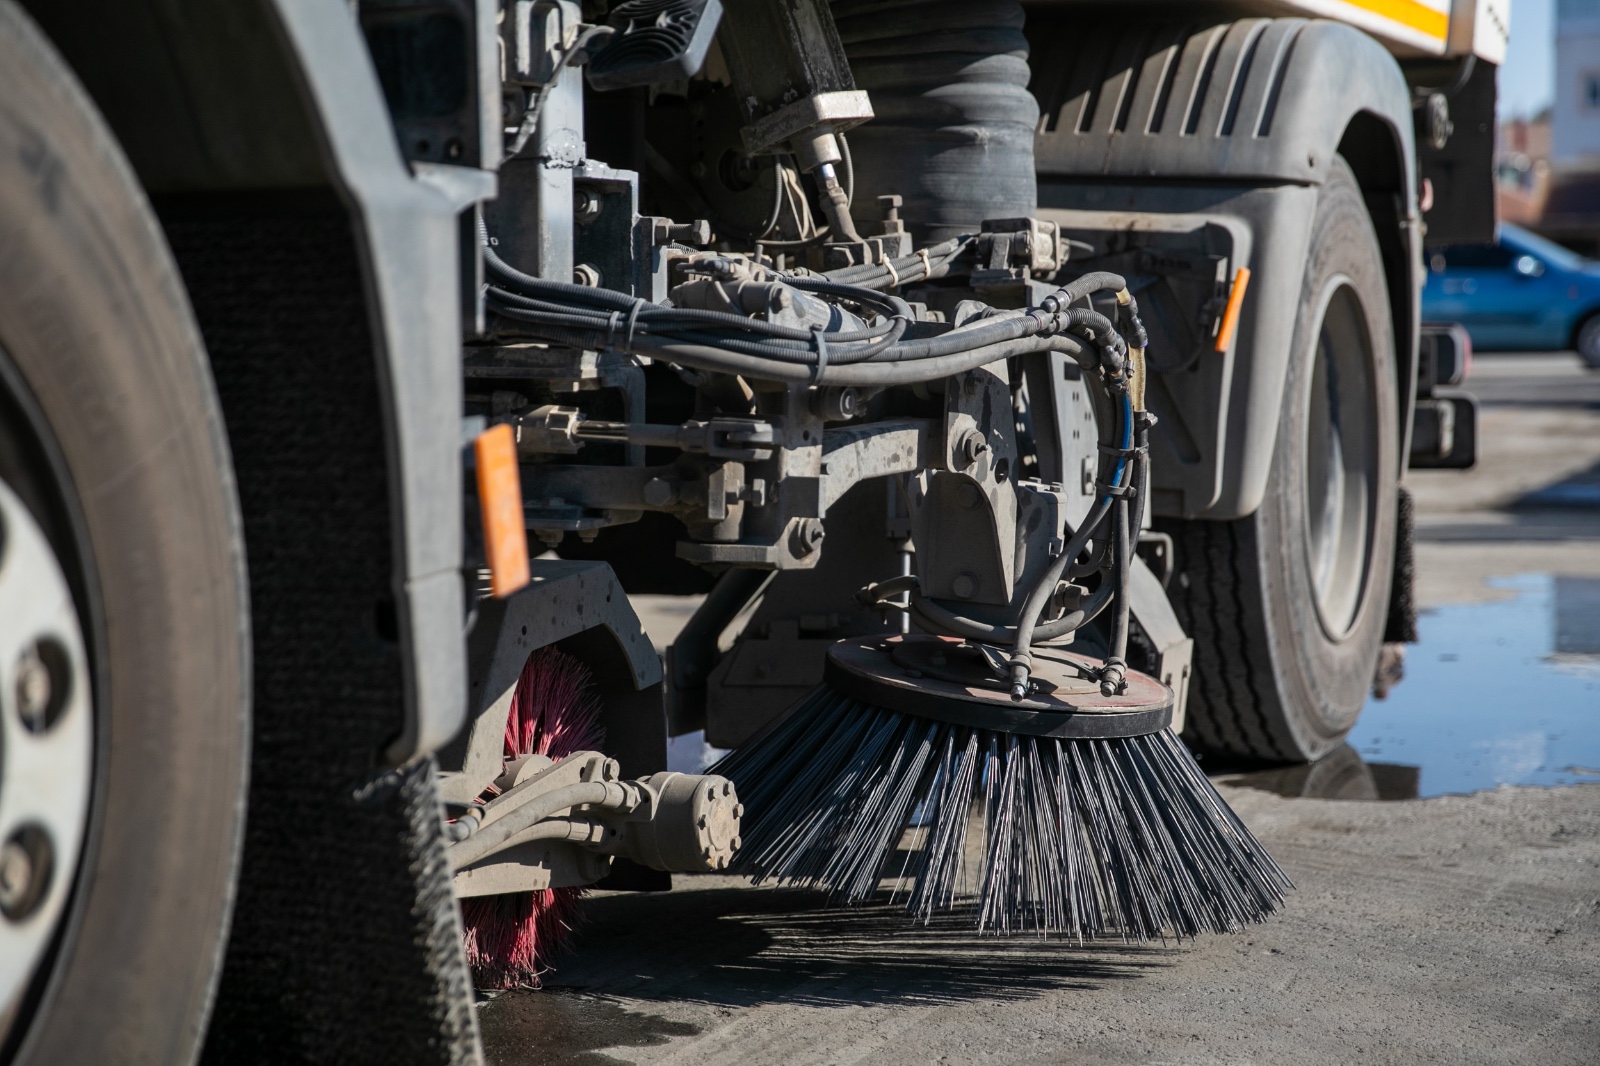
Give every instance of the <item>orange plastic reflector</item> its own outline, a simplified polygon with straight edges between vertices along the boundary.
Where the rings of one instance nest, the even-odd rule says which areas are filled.
[[[491,592],[497,599],[507,596],[528,584],[530,577],[529,561],[515,440],[511,426],[502,424],[486,430],[475,439],[474,446],[485,549],[491,575]]]
[[[1237,325],[1244,298],[1251,274],[1247,267],[1240,267],[1236,272],[1213,348],[1219,352],[1225,352],[1231,344]]]

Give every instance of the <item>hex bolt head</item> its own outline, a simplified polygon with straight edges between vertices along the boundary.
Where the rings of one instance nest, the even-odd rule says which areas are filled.
[[[952,590],[956,597],[963,599],[969,599],[976,593],[978,584],[976,576],[971,572],[963,571],[954,578],[952,584]]]
[[[575,221],[581,226],[585,226],[595,221],[603,211],[604,203],[599,193],[591,189],[580,189],[574,191],[574,211]]]
[[[28,648],[18,659],[14,669],[14,692],[17,711],[24,725],[32,732],[42,732],[47,726],[53,686],[50,670],[39,654],[36,645]]]
[[[709,220],[698,219],[688,223],[672,225],[668,231],[671,239],[677,242],[694,246],[702,247],[711,243],[713,232]]]

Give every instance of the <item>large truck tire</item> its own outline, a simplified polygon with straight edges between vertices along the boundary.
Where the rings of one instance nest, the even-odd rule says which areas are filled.
[[[1266,496],[1258,512],[1237,521],[1166,521],[1160,525],[1174,537],[1176,573],[1169,589],[1176,612],[1196,644],[1184,739],[1201,750],[1235,758],[1277,761],[1313,760],[1335,749],[1354,726],[1370,686],[1386,623],[1395,539],[1399,439],[1395,341],[1378,239],[1355,178],[1341,159],[1319,192]]]
[[[20,841],[0,859],[0,1062],[188,1063],[195,1059],[220,969],[241,839],[249,745],[248,613],[240,521],[226,442],[204,351],[173,262],[142,191],[100,116],[43,34],[8,0],[0,0],[0,499],[0,713],[6,717],[0,773],[0,849]],[[44,794],[80,813],[70,820],[40,809]],[[47,710],[17,724],[28,705]],[[57,744],[69,728],[80,742]]]

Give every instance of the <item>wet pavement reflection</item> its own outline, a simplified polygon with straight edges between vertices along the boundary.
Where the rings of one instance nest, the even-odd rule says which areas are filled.
[[[1419,643],[1405,649],[1404,676],[1382,699],[1371,698],[1347,745],[1314,764],[1219,775],[1217,779],[1292,796],[1355,800],[1402,799],[1471,792],[1506,785],[1552,786],[1600,781],[1600,578],[1527,573],[1488,582],[1507,596],[1494,602],[1442,606],[1421,614]]]

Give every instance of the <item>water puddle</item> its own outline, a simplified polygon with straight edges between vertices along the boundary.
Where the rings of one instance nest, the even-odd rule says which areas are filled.
[[[539,991],[513,991],[501,993],[480,1007],[479,1018],[486,1060],[492,1066],[516,1066],[537,1063],[541,1066],[622,1066],[622,1060],[603,1052],[611,1048],[653,1046],[667,1043],[671,1038],[698,1034],[697,1026],[630,1011],[602,997],[556,988]]]
[[[1225,776],[1229,782],[1291,795],[1341,799],[1399,799],[1471,792],[1506,785],[1552,786],[1600,781],[1600,579],[1526,573],[1488,583],[1510,595],[1494,602],[1445,606],[1424,613],[1419,619],[1420,643],[1406,648],[1403,679],[1382,699],[1370,699],[1347,745],[1315,764]]]

